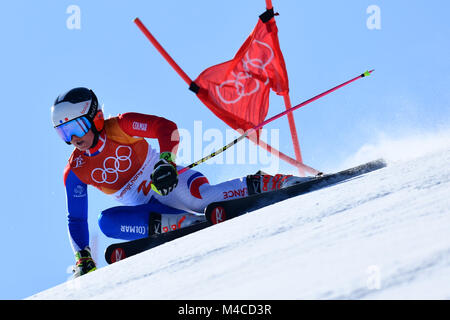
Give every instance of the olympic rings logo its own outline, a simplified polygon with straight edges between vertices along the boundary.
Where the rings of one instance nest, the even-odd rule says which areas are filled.
[[[119,146],[116,150],[115,157],[111,156],[106,158],[103,163],[103,168],[98,168],[94,169],[91,173],[91,177],[93,181],[99,184],[105,183],[108,184],[113,184],[118,181],[119,177],[119,173],[126,172],[131,168],[132,164],[131,157],[132,151],[131,147],[127,146]],[[121,149],[126,151],[120,152]]]
[[[262,59],[255,58],[251,59],[248,51],[242,61],[244,71],[236,73],[233,70],[231,73],[234,79],[225,81],[216,87],[216,93],[221,101],[226,104],[232,104],[237,102],[244,97],[249,96],[259,91],[261,86],[260,84],[261,80],[253,78],[251,71],[251,68],[259,70],[252,73],[254,74],[261,73],[258,78],[264,78],[265,76],[264,86],[269,83],[269,76],[267,71],[265,70],[266,66],[270,64],[274,57],[274,53],[271,47],[266,43],[254,39],[252,45],[255,43],[264,47],[270,51],[270,55],[266,62],[263,62]],[[221,92],[223,87],[229,87],[230,85],[235,87],[236,91],[236,98],[232,99],[224,98]]]

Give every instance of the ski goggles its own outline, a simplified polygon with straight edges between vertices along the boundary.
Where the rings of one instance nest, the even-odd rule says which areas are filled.
[[[88,133],[91,127],[91,122],[84,116],[70,121],[56,127],[55,128],[58,134],[66,143],[70,143],[74,135],[81,138],[87,133]]]

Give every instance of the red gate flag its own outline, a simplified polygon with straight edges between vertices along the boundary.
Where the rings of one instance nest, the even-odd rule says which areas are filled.
[[[245,131],[256,126],[264,120],[268,112],[270,88],[279,95],[286,95],[289,91],[288,77],[284,60],[278,41],[278,32],[272,8],[261,15],[255,28],[236,54],[232,60],[210,67],[201,73],[191,86],[201,101],[218,117],[234,129],[241,129]]]

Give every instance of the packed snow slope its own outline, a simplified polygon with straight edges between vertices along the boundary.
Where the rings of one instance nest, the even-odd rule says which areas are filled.
[[[290,199],[179,239],[30,297],[34,299],[430,299],[450,299],[450,139],[442,147],[419,156],[416,151],[427,147],[415,144],[415,157],[407,159],[388,159],[388,167],[334,186]],[[371,154],[369,147],[362,154]]]

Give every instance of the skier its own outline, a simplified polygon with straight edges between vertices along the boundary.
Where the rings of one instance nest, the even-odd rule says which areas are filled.
[[[59,136],[68,144],[72,144],[75,148],[64,170],[64,182],[67,196],[68,224],[69,237],[75,254],[75,276],[80,276],[95,270],[96,266],[89,249],[88,208],[87,185],[92,185],[104,193],[114,197],[123,205],[107,209],[100,213],[98,221],[101,231],[108,237],[126,240],[132,240],[185,227],[201,221],[205,221],[204,210],[210,202],[234,199],[285,187],[298,182],[303,178],[286,175],[274,175],[256,174],[210,186],[207,178],[199,171],[189,170],[178,176],[175,156],[179,142],[177,126],[174,122],[158,116],[135,113],[127,113],[105,120],[96,96],[91,89],[80,87],[59,95],[51,109],[53,125]],[[145,138],[157,139],[160,147],[159,153],[150,146]]]

